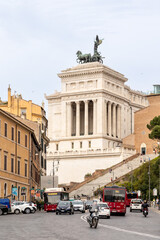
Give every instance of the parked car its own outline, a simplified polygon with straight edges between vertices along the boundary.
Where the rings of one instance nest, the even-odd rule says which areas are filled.
[[[35,212],[34,208],[30,205],[31,204],[23,201],[16,201],[12,203],[11,207],[13,210],[11,211],[15,213],[15,210],[17,215],[19,211],[20,214],[20,212],[28,214],[32,212],[33,213]]]
[[[0,215],[3,215],[5,212],[7,214],[8,213],[8,209],[7,205],[0,204]]]
[[[138,210],[142,212],[142,200],[140,199],[131,199],[130,206],[130,212],[132,212],[134,210]]]
[[[107,203],[101,203],[103,202],[97,204],[99,209],[99,218],[110,218],[110,209]]]
[[[93,201],[91,200],[87,200],[85,203],[85,210],[89,209],[92,205],[93,203]]]
[[[72,202],[74,211],[79,211],[83,213],[85,213],[85,206],[83,201],[79,200],[76,200]]]
[[[32,202],[24,202],[26,203],[33,207],[34,211],[37,211],[37,204],[36,204]]]
[[[63,213],[68,213],[71,214],[69,215],[74,214],[74,212],[73,205],[71,201],[60,201],[57,206],[56,211],[56,215]]]
[[[8,212],[11,212],[11,203],[10,199],[6,198],[0,198],[0,204],[2,204],[6,206],[7,206],[8,210]]]

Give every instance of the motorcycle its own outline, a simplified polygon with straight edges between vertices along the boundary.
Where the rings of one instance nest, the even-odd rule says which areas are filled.
[[[146,217],[148,214],[148,210],[149,209],[145,208],[144,207],[143,212],[144,217]]]
[[[92,227],[97,228],[99,219],[98,209],[94,209],[96,210],[93,212],[91,212],[91,215],[87,217],[87,221],[89,224],[91,229]]]

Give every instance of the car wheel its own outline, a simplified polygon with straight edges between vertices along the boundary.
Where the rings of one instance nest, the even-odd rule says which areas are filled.
[[[107,216],[107,219],[110,219],[110,216]]]
[[[130,212],[132,212],[132,209],[130,209]]]
[[[0,215],[3,215],[3,212],[1,208],[0,211]]]
[[[71,213],[74,214],[74,211]]]
[[[26,214],[30,214],[31,212],[30,208],[26,208],[25,211]]]
[[[71,215],[71,211],[70,210],[69,215]]]
[[[58,215],[58,212],[56,212],[56,215]]]
[[[85,211],[82,211],[82,213],[85,213]]]
[[[17,215],[21,212],[19,211],[21,210],[17,209],[13,212]]]

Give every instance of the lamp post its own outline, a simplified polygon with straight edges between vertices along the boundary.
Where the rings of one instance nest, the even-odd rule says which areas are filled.
[[[159,211],[160,209],[160,142],[157,142],[158,146],[157,148],[159,157]]]
[[[128,169],[131,169],[131,192],[133,192],[133,169],[132,165],[128,165]]]
[[[150,205],[150,156],[149,159],[149,169],[148,173],[149,177],[149,207]]]

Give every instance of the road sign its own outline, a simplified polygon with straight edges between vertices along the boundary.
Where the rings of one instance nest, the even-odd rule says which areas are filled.
[[[157,189],[155,187],[153,190],[153,196],[157,196]]]
[[[138,197],[142,196],[141,195],[141,191],[139,190],[136,192],[138,193]]]

